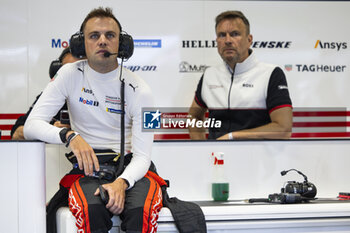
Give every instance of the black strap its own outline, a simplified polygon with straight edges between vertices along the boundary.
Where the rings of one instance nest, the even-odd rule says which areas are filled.
[[[182,201],[175,197],[169,198],[165,186],[162,187],[163,197],[163,206],[169,208],[171,212],[175,222],[177,228],[180,233],[206,233],[207,231],[205,217],[200,206],[192,202]]]
[[[103,151],[94,150],[97,155],[97,156],[99,163],[100,164],[104,164],[108,163],[109,164],[113,163],[114,158],[118,156],[114,151],[105,150]],[[66,158],[73,164],[76,164],[77,162],[76,156],[75,156],[73,152],[70,152],[65,154]],[[100,154],[102,155],[99,155]]]
[[[59,133],[60,138],[63,143],[66,143],[67,142],[66,135],[70,129],[68,128],[63,128]]]
[[[126,155],[121,157],[120,159],[116,160],[116,157],[118,157],[118,154],[112,150],[105,150],[93,149],[96,154],[100,165],[111,165],[115,166],[115,174],[117,178],[122,172],[123,172],[125,168],[130,162],[132,158],[132,153],[130,153]],[[76,157],[73,152],[71,152],[65,154],[66,158],[74,165],[78,163]]]

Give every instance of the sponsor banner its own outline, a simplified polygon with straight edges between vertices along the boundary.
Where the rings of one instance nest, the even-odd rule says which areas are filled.
[[[347,42],[332,42],[317,40],[315,44],[315,49],[328,50],[334,50],[338,51],[342,50],[347,49]]]
[[[292,41],[254,41],[252,45],[252,48],[255,49],[265,48],[268,49],[287,49],[291,48],[292,44]]]
[[[160,48],[162,47],[162,43],[160,39],[134,39],[134,47],[137,48]],[[68,47],[70,43],[70,39],[66,40],[59,38],[52,38],[51,41],[51,48],[66,48]]]
[[[157,71],[157,65],[133,65],[127,64],[129,65],[125,65],[123,66],[133,72],[148,72]]]
[[[325,107],[344,107],[350,110],[350,94],[346,87],[350,86],[349,71],[350,58],[349,43],[350,34],[348,30],[338,30],[348,28],[350,1],[279,1],[277,5],[275,1],[261,1],[257,4],[251,1],[235,1],[234,9],[240,9],[249,18],[253,39],[252,48],[259,61],[279,65],[285,73],[294,107],[308,107],[312,106]],[[112,1],[102,0],[99,5],[112,7],[124,30],[133,36],[135,49],[133,56],[122,64],[128,69],[136,73],[149,84],[156,101],[156,106],[187,107],[191,105],[199,79],[206,68],[223,62],[217,50],[215,31],[215,17],[221,12],[232,8],[232,2],[211,0],[201,1],[184,1],[170,0],[165,2],[152,0],[138,1],[134,12],[142,21],[130,20],[130,3],[119,0]],[[0,64],[2,85],[0,103],[1,113],[26,112],[36,97],[49,82],[48,69],[51,61],[58,58],[62,50],[69,45],[70,36],[78,30],[87,13],[97,5],[93,0],[61,1],[50,14],[43,14],[37,5],[48,6],[47,1],[37,0],[36,4],[26,4],[25,0],[9,1],[6,7],[6,15],[0,19],[0,23],[8,26],[0,29],[3,35],[0,47]],[[117,108],[112,100],[106,100],[111,101],[110,112]],[[85,98],[85,104],[92,103],[93,98]],[[76,17],[66,18],[61,15],[73,15]],[[79,10],[83,4],[82,10],[76,13],[77,6]],[[310,19],[310,8],[314,13]],[[30,32],[23,37],[23,32]],[[213,83],[213,88],[220,85]],[[177,16],[181,11],[181,17]],[[294,16],[298,11],[298,17]],[[333,22],[337,22],[336,28]]]
[[[182,40],[182,48],[215,48],[217,47],[217,43],[216,40]]]
[[[159,39],[134,39],[134,47],[137,48],[161,48],[162,46],[161,40]]]
[[[288,72],[293,71],[293,70],[297,72],[307,72],[326,73],[345,73],[343,72],[347,71],[347,65],[337,65],[317,64],[293,64],[295,65],[290,64],[286,64],[285,66],[284,64],[284,69]]]
[[[68,47],[70,43],[70,40],[64,40],[60,38],[52,38],[51,41],[51,48],[63,48],[63,49]]]
[[[179,65],[179,72],[182,73],[204,73],[205,69],[209,67],[208,65],[200,64],[192,64],[186,61],[182,61]]]
[[[291,2],[281,1],[277,9],[274,1],[264,1],[258,5],[243,1],[235,1],[237,8],[241,9],[250,21],[253,40],[251,47],[257,55],[260,61],[278,65],[285,71],[292,100],[294,106],[319,106],[324,107],[341,106],[348,107],[348,92],[338,88],[350,85],[348,65],[349,58],[347,32],[337,30],[323,17],[315,16],[312,31],[301,23],[309,20],[309,7],[313,8],[317,15],[328,15],[333,19],[340,23],[339,28],[347,28],[344,19],[349,16],[337,9],[348,9],[350,3],[342,2],[323,2],[319,5],[315,2]],[[162,9],[187,9],[182,18],[174,22],[170,20],[169,16],[176,13],[171,12],[148,16],[141,22],[126,21],[122,28],[126,30],[134,37],[135,54],[123,65],[128,69],[139,74],[151,87],[155,96],[159,101],[160,106],[183,106],[190,105],[198,80],[207,67],[220,63],[221,59],[217,52],[217,45],[215,33],[215,16],[221,11],[229,9],[232,5],[227,1],[191,1],[187,2],[175,1],[168,1],[166,5],[151,0],[147,0],[141,4],[143,11],[137,11],[140,17],[144,16],[144,10],[153,11],[156,5],[163,13]],[[55,34],[47,33],[46,40],[42,45],[49,46],[56,52],[54,58],[58,57],[57,51],[69,46],[70,35],[63,23],[58,25]],[[45,87],[43,80],[31,80],[30,86],[41,87],[36,90],[29,89],[29,95],[34,96]],[[43,56],[37,66],[30,66],[39,71],[28,76],[42,79],[42,71],[35,67],[45,67],[44,62],[49,63]],[[117,0],[118,4],[118,17],[124,19],[129,17],[122,9],[127,8],[126,3]],[[44,25],[56,20],[52,18],[47,22],[40,20],[41,28],[48,28]],[[299,11],[298,19],[291,18],[293,11]],[[324,27],[331,28],[332,33],[326,32]],[[273,19],[265,17],[263,15],[273,15]],[[300,91],[301,86],[309,91]],[[183,91],[183,95],[178,95],[179,90]],[[75,32],[77,25],[70,31]],[[154,25],[154,27],[145,27],[145,25]],[[340,93],[335,96],[329,93]],[[80,25],[79,19],[75,24]],[[332,79],[331,83],[326,81]],[[322,100],[327,97],[327,101]],[[36,60],[32,63],[37,64]]]

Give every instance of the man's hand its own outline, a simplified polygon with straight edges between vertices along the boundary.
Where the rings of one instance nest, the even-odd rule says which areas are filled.
[[[228,134],[226,134],[216,139],[217,140],[230,140]]]
[[[114,181],[114,182],[102,185],[103,188],[107,191],[109,196],[109,200],[106,206],[109,210],[109,211],[115,215],[119,215],[124,209],[125,197],[125,191],[128,187],[128,186],[124,180],[125,179],[119,178]],[[99,189],[97,188],[94,195],[99,195]]]
[[[24,126],[19,126],[15,131],[12,137],[12,140],[22,140],[26,139],[24,137],[23,130]]]
[[[57,120],[58,121],[55,121],[53,125],[59,128],[70,128],[72,127],[68,124],[62,124],[61,121]]]
[[[275,110],[270,113],[271,123],[266,124],[255,128],[241,130],[232,132],[232,137],[234,140],[245,139],[289,139],[291,136],[293,122],[292,121],[293,117],[292,108],[290,107],[284,107]],[[216,139],[219,140],[229,140],[229,134],[226,134]]]
[[[15,131],[12,137],[12,140],[22,140],[26,139],[24,137],[23,130],[24,126],[19,126]],[[70,128],[70,125],[68,124],[61,124],[61,122],[59,121],[55,121],[55,123],[53,125],[60,128]]]
[[[99,171],[99,163],[97,157],[92,148],[80,135],[79,135],[74,138],[70,142],[69,146],[76,157],[78,162],[79,168],[84,171],[85,175],[90,176],[93,174],[94,168],[94,166],[96,171]],[[66,137],[68,138],[68,136],[74,131],[71,131],[67,133]]]

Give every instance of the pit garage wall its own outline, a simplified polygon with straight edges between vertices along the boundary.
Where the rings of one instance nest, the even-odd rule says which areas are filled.
[[[49,82],[48,69],[51,61],[57,58],[64,47],[68,45],[70,36],[78,30],[86,14],[93,8],[100,6],[111,6],[124,29],[135,38],[135,53],[124,65],[144,78],[153,90],[158,107],[187,107],[191,104],[198,81],[205,67],[214,65],[222,61],[215,47],[214,18],[221,12],[227,10],[241,10],[250,21],[253,38],[253,49],[260,60],[279,65],[286,74],[295,113],[293,132],[293,138],[341,138],[348,137],[349,94],[348,89],[350,85],[349,74],[350,55],[349,50],[349,19],[350,1],[344,1],[174,1],[157,1],[85,0],[67,1],[24,0],[16,1],[6,0],[1,2],[0,15],[0,30],[1,36],[0,53],[0,128],[4,139],[9,138],[9,132],[16,118],[27,110],[37,96]],[[186,139],[186,132],[178,135],[156,133],[156,139]],[[310,112],[317,112],[310,117]]]
[[[349,140],[308,140],[264,141],[223,141],[169,142],[157,142],[153,144],[152,155],[152,160],[156,166],[158,174],[164,178],[170,180],[170,186],[168,192],[171,197],[175,196],[183,200],[211,200],[211,184],[213,180],[213,159],[211,155],[214,151],[224,153],[225,175],[230,188],[229,200],[240,200],[252,198],[267,198],[269,194],[279,193],[287,181],[303,182],[304,178],[295,171],[288,172],[285,176],[281,176],[281,171],[295,168],[307,176],[309,182],[313,183],[317,189],[317,198],[336,198],[340,192],[350,192],[350,186],[347,175],[348,171],[350,145]],[[46,144],[46,197],[47,202],[58,189],[58,184],[61,178],[73,167],[63,155],[68,150],[63,146]]]

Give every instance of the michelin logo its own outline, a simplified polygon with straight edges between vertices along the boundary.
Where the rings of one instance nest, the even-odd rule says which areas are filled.
[[[159,39],[152,40],[150,39],[145,39],[141,40],[135,39],[134,42],[134,47],[143,48],[161,48],[161,40]]]
[[[120,110],[112,108],[106,108],[106,111],[112,113],[121,114],[122,112],[122,110]]]

